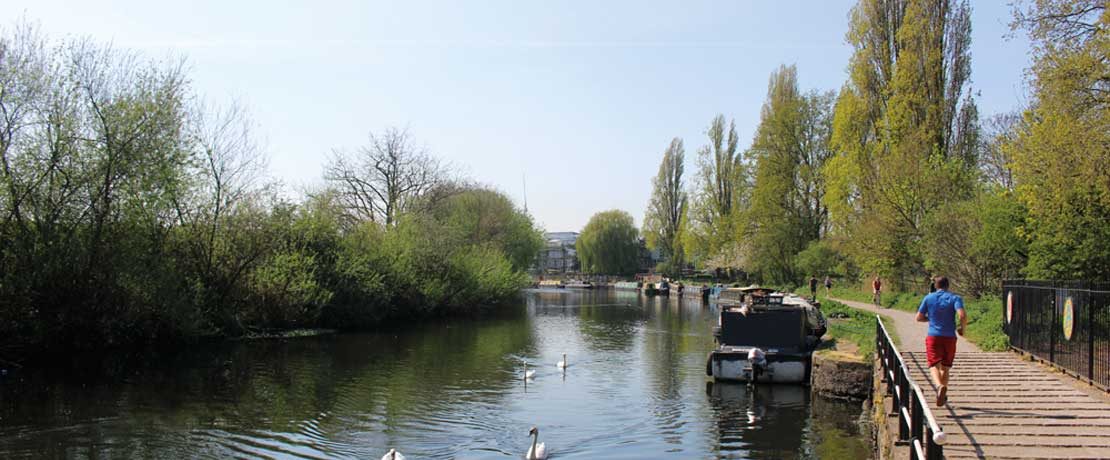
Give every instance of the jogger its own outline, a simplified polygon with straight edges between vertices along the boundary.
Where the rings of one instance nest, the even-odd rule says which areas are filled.
[[[936,402],[937,407],[941,407],[947,402],[949,375],[953,366],[957,343],[957,334],[962,337],[967,322],[967,318],[961,297],[947,291],[950,283],[946,277],[935,277],[936,292],[926,295],[919,306],[916,321],[929,323],[928,334],[926,341],[927,359],[931,375],[938,391]],[[959,320],[959,327],[955,326],[957,316]]]

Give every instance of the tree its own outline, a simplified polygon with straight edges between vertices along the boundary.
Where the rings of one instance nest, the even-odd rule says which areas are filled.
[[[849,80],[842,89],[836,103],[831,143],[837,154],[824,169],[828,183],[826,199],[835,228],[844,233],[848,252],[864,271],[880,273],[904,285],[917,285],[926,275],[921,247],[926,219],[938,207],[968,198],[974,190],[978,129],[977,110],[968,90],[970,73],[970,8],[966,1],[940,0],[861,0],[852,10],[847,38],[855,50],[849,65]]]
[[[360,148],[352,154],[336,150],[325,168],[325,178],[338,189],[349,212],[356,219],[375,221],[391,226],[410,205],[425,193],[446,180],[447,166],[421,149],[414,147],[408,131],[389,128],[381,135],[369,134],[369,145]]]
[[[795,283],[808,274],[797,272],[796,256],[812,242],[824,236],[827,229],[827,209],[823,203],[824,181],[821,171],[831,154],[828,144],[832,120],[832,94],[801,93],[797,84],[796,68],[783,66],[771,74],[767,97],[762,109],[761,120],[748,155],[755,167],[749,208],[745,212],[741,232],[749,242],[749,271],[760,275],[763,280],[774,283]]]
[[[577,253],[583,271],[590,273],[614,275],[629,275],[635,273],[639,268],[640,247],[638,239],[639,231],[634,227],[633,218],[627,212],[619,210],[610,210],[597,213],[591,218],[578,237],[576,244]]]
[[[452,235],[461,245],[489,245],[501,251],[509,260],[513,270],[523,271],[528,269],[544,245],[542,233],[537,228],[529,215],[514,206],[511,200],[504,194],[495,190],[477,187],[470,187],[455,192],[438,203],[432,211],[437,221],[442,223],[444,232]]]
[[[680,138],[674,138],[664,153],[657,175],[653,181],[653,190],[644,221],[644,234],[648,246],[659,251],[662,258],[668,262],[672,268],[680,268],[683,263],[683,254],[680,238],[680,232],[687,205],[687,196],[683,185],[684,162],[684,152],[683,143]]]
[[[726,130],[724,115],[718,115],[711,122],[706,132],[710,144],[698,150],[698,172],[693,192],[694,202],[691,209],[685,247],[688,253],[700,261],[709,258],[733,241],[733,223],[736,218],[735,211],[742,208],[747,195],[747,179],[742,156],[738,154],[738,139],[734,122],[730,122]]]
[[[958,281],[961,291],[974,295],[995,291],[1004,279],[1017,276],[1026,263],[1027,245],[1017,232],[1025,217],[1025,210],[1010,192],[1000,189],[996,191],[982,191],[975,198],[947,206],[932,213],[925,224],[927,236],[923,242],[926,267],[933,273],[942,273]]]
[[[1104,0],[1036,0],[1015,11],[1014,28],[1026,30],[1033,44],[1033,64],[1030,70],[1033,99],[1031,106],[1023,115],[1015,137],[1002,147],[1012,161],[1016,196],[1030,213],[1021,230],[1029,239],[1029,263],[1025,270],[1026,276],[1061,279],[1110,279],[1110,200],[1110,74],[1110,13]]]

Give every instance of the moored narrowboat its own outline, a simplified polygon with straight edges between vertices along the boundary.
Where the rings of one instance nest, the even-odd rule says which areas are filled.
[[[812,364],[812,354],[825,330],[824,319],[818,308],[799,296],[774,292],[754,286],[740,289],[725,289],[717,300],[720,308],[718,325],[713,333],[719,345],[707,358],[706,373],[715,379],[751,382],[808,383]]]

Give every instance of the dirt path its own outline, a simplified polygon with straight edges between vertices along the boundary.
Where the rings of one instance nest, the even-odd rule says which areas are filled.
[[[904,352],[924,352],[925,348],[924,344],[927,331],[927,324],[915,322],[915,313],[887,308],[878,308],[871,304],[835,298],[829,299],[857,309],[884,315],[892,319],[895,324],[886,326],[895,328],[902,344],[898,347]],[[961,337],[958,342],[957,350],[961,352],[979,352],[980,350],[975,344]]]

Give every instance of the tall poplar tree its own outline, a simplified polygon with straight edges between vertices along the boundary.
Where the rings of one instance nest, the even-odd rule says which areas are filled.
[[[697,259],[718,258],[724,253],[736,252],[730,246],[735,242],[734,225],[737,211],[744,208],[747,194],[747,176],[742,156],[738,151],[738,138],[734,121],[727,124],[724,115],[718,115],[711,122],[706,132],[710,144],[698,150],[698,170],[694,187],[694,201],[691,207],[685,248]],[[716,266],[738,266],[733,262],[719,260]]]
[[[833,94],[801,93],[798,87],[795,66],[782,66],[771,74],[766,101],[762,108],[760,124],[749,152],[755,171],[749,209],[744,214],[744,233],[750,242],[750,260],[748,268],[766,281],[777,283],[796,283],[807,274],[797,272],[795,261],[797,254],[805,249],[809,243],[822,237],[826,229],[827,209],[823,203],[824,185],[821,169],[831,154],[828,145],[832,114]]]
[[[683,183],[684,166],[685,156],[683,142],[680,138],[674,138],[664,153],[657,175],[653,181],[653,190],[644,221],[644,234],[649,247],[659,250],[660,254],[672,269],[680,269],[684,261],[680,238],[680,231],[687,204],[687,196]]]
[[[969,92],[970,62],[970,8],[966,0],[862,0],[852,9],[847,40],[855,49],[849,65],[849,78],[837,101],[833,125],[832,145],[837,154],[825,169],[829,187],[826,197],[836,228],[849,237],[847,250],[864,271],[893,277],[904,285],[916,284],[927,275],[921,248],[927,218],[936,208],[967,198],[973,188],[979,114]]]

